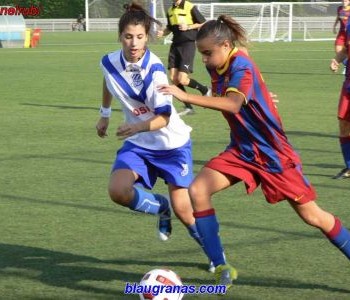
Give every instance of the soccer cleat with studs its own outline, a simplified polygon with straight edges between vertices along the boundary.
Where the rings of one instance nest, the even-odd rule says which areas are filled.
[[[224,264],[226,265],[218,265],[215,270],[216,285],[222,285],[226,286],[226,292],[225,290],[226,293],[228,289],[232,287],[233,281],[237,279],[238,275],[238,274],[237,270],[230,265],[228,264]]]
[[[171,206],[170,201],[168,197],[162,195],[158,195],[158,197],[164,197],[168,202],[169,208],[160,214],[159,215],[158,224],[157,222],[158,234],[158,238],[162,241],[166,241],[168,240],[170,236],[172,231],[171,218]]]

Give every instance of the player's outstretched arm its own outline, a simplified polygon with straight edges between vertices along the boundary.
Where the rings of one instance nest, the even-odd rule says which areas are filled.
[[[101,116],[97,124],[96,125],[97,135],[102,138],[106,136],[107,136],[107,131],[109,123],[109,119],[111,114],[111,108],[112,98],[113,98],[108,89],[106,85],[105,79],[103,80],[102,95],[102,103],[100,109],[100,116]]]
[[[158,85],[158,91],[163,93],[166,95],[172,95],[182,102],[189,103],[203,107],[221,111],[224,111],[233,113],[237,113],[240,111],[241,107],[245,101],[245,96],[238,92],[229,92],[226,96],[220,97],[206,96],[191,94],[184,92],[174,85]]]

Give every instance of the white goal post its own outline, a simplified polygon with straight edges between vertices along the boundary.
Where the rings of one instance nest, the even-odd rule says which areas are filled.
[[[191,2],[197,6],[199,10],[207,20],[216,19],[219,15],[224,14],[231,16],[237,20],[246,30],[250,40],[255,41],[291,41],[302,40],[309,41],[334,40],[333,26],[337,13],[337,9],[341,2],[318,2],[315,0],[312,2],[270,2],[248,3],[210,3],[209,0],[192,0]],[[123,12],[121,1],[111,0],[85,0],[85,4],[86,25],[87,31],[104,30],[116,30],[118,19]],[[153,16],[165,25],[166,23],[166,12],[172,2],[163,0],[140,0]],[[165,43],[171,43],[171,35],[165,39]]]
[[[337,12],[337,8],[342,2],[270,2],[268,3],[195,3],[207,20],[212,19],[216,19],[219,15],[224,14],[229,15],[236,19],[246,30],[251,41],[268,41],[272,42],[277,41],[308,40],[334,40],[333,26]]]

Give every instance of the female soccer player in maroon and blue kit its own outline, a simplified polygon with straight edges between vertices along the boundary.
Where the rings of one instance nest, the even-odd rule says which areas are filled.
[[[330,67],[335,73],[338,70],[339,64],[345,60],[347,61],[345,79],[343,83],[339,99],[338,108],[339,132],[339,140],[340,146],[345,163],[345,167],[337,174],[332,178],[337,179],[350,179],[350,63],[349,59],[350,55],[350,49],[349,45],[350,39],[350,23],[347,23],[345,38],[345,46],[341,50],[337,52],[335,57],[332,59]]]
[[[342,0],[342,5],[337,8],[337,14],[336,19],[333,26],[333,32],[337,35],[335,41],[335,52],[337,53],[342,50],[345,46],[346,36],[346,28],[349,16],[350,16],[350,1],[348,0]],[[337,32],[337,25],[339,22],[339,29]]]
[[[181,101],[221,111],[230,126],[230,142],[225,150],[205,164],[191,185],[189,191],[193,205],[197,228],[201,236],[206,251],[216,267],[216,283],[225,285],[229,288],[237,275],[236,270],[226,262],[222,254],[222,248],[219,232],[219,227],[211,199],[212,195],[242,181],[244,182],[248,193],[251,193],[260,185],[266,200],[272,204],[286,199],[291,206],[304,222],[321,230],[330,241],[350,259],[350,234],[337,217],[319,207],[315,202],[316,194],[313,187],[303,174],[300,158],[288,141],[282,126],[280,118],[261,74],[258,68],[248,55],[236,47],[244,46],[247,40],[244,29],[232,18],[222,15],[218,19],[206,22],[199,31],[197,37],[197,46],[211,77],[213,97],[188,94],[180,90],[175,86],[160,86],[159,90],[166,94],[172,94]]]

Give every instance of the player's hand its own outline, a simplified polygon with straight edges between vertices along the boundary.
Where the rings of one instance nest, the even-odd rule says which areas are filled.
[[[335,60],[337,59],[332,59],[331,61],[330,68],[333,72],[337,72],[339,67],[339,63]]]
[[[172,85],[158,85],[157,88],[157,90],[165,95],[172,95],[182,102],[186,102],[186,100],[188,97],[187,93],[177,87],[178,86]]]
[[[104,118],[102,116],[96,125],[97,135],[102,138],[105,138],[103,137],[107,136],[107,130],[109,123],[109,118]]]
[[[116,136],[117,135],[120,139],[124,139],[133,135],[141,131],[138,125],[139,124],[134,124],[126,123],[121,125],[117,128]]]
[[[157,30],[156,36],[158,37],[156,38],[160,38],[164,36],[164,30]]]

